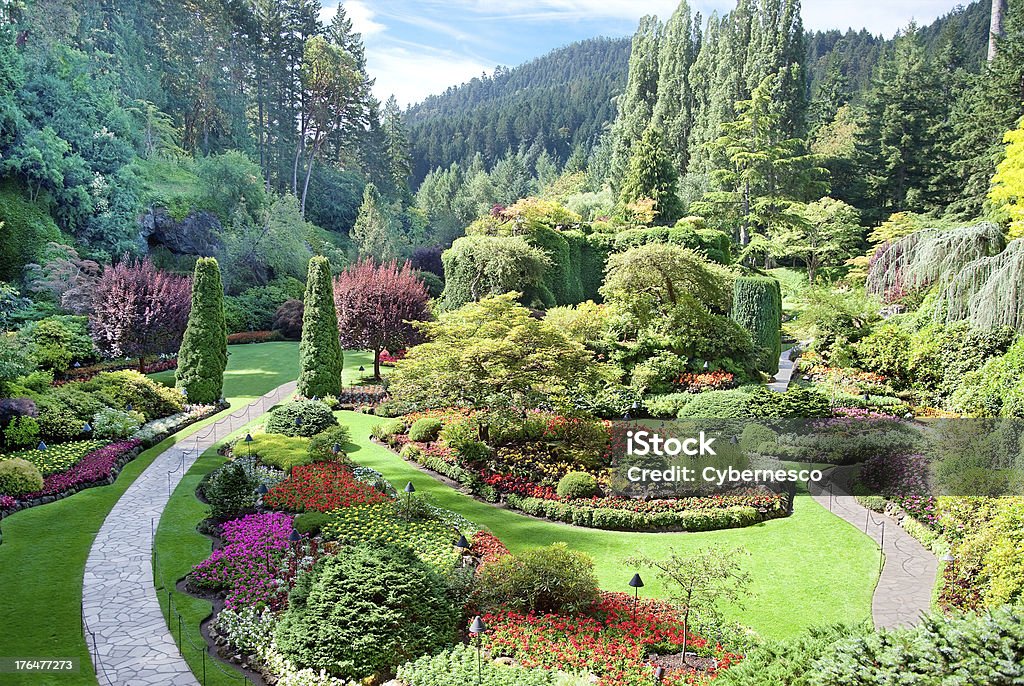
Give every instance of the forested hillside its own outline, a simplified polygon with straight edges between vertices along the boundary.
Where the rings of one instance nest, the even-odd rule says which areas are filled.
[[[559,163],[565,163],[574,152],[583,162],[615,111],[613,99],[624,87],[629,53],[629,40],[598,38],[572,44],[514,68],[497,67],[493,75],[478,78],[414,105],[406,113],[413,145],[413,186],[417,186],[427,173],[437,167],[446,168],[453,162],[468,163],[478,151],[489,166],[510,150],[533,147],[546,151]]]

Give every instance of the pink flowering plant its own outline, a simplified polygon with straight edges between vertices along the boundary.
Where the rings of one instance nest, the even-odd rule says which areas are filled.
[[[935,498],[930,495],[928,484],[928,459],[922,454],[897,454],[893,455],[877,455],[870,458],[865,462],[860,475],[862,483],[874,492],[884,495],[902,508],[913,517],[932,528],[937,528],[939,516]]]
[[[39,491],[23,495],[21,500],[29,500],[45,496],[57,495],[72,489],[95,484],[111,477],[115,468],[124,457],[141,447],[141,442],[135,438],[110,444],[89,453],[66,471],[45,476],[43,488]]]
[[[293,517],[282,513],[260,513],[227,522],[222,527],[223,547],[214,551],[209,558],[194,567],[190,577],[191,585],[196,589],[215,592],[226,592],[226,607],[230,609],[249,607],[278,609],[286,603],[288,586],[281,577],[287,575],[287,562],[283,562],[290,548],[289,537],[293,527]]]

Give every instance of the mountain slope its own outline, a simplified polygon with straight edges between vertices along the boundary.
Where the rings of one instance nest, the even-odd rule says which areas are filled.
[[[512,69],[499,67],[492,76],[477,78],[413,106],[406,112],[413,148],[413,186],[417,186],[426,173],[434,168],[467,161],[479,150],[488,166],[508,151],[539,144],[561,162],[565,162],[576,146],[586,152],[615,114],[613,99],[624,88],[630,47],[629,39],[596,38],[571,44]]]

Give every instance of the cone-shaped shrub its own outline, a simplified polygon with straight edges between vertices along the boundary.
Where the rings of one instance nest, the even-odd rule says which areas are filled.
[[[305,293],[300,350],[300,375],[298,383],[298,392],[305,397],[339,395],[342,385],[343,353],[340,343],[338,323],[328,259],[319,256],[310,259]]]
[[[218,264],[215,258],[201,258],[196,262],[192,284],[191,310],[179,353],[176,379],[177,387],[186,391],[188,402],[195,404],[214,404],[222,398],[224,372],[227,364],[227,328],[225,323],[223,285]]]
[[[733,319],[747,330],[758,350],[757,365],[758,369],[772,375],[778,372],[778,364],[781,351],[781,292],[779,282],[773,278],[752,276],[736,278],[734,286],[733,309]]]

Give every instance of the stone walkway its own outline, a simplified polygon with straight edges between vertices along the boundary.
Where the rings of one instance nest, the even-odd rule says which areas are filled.
[[[104,686],[198,686],[198,682],[181,656],[164,619],[156,592],[152,569],[153,534],[170,494],[199,455],[295,391],[296,383],[290,382],[202,429],[160,454],[123,494],[105,520],[93,543],[84,572],[82,599],[83,624],[99,683]]]
[[[770,390],[784,393],[787,390],[793,374],[795,366],[795,361],[791,360],[790,356],[793,349],[789,348],[781,353],[779,361],[779,370],[775,375],[773,380],[767,385]]]
[[[917,624],[922,614],[928,612],[931,606],[933,588],[936,582],[938,562],[935,556],[919,542],[911,536],[893,519],[866,509],[857,502],[854,496],[848,494],[844,486],[849,481],[847,469],[836,468],[831,491],[811,485],[811,493],[816,501],[866,534],[879,544],[884,554],[883,566],[872,600],[872,617],[876,627],[890,628]]]

